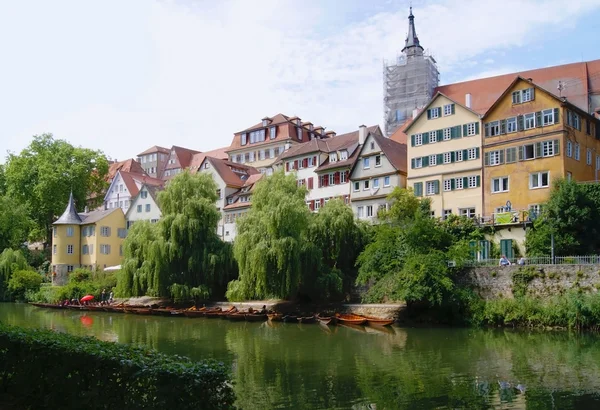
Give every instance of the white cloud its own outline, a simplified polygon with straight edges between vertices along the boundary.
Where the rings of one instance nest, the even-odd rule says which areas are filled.
[[[340,132],[353,130],[360,124],[382,123],[382,59],[394,57],[402,47],[407,28],[406,7],[390,10],[378,3],[362,18],[345,25],[342,16],[358,8],[357,4],[311,1],[301,2],[266,0],[259,2],[229,0],[220,2],[108,0],[90,9],[89,3],[65,0],[53,2],[34,14],[31,5],[23,2],[0,5],[0,48],[7,51],[4,60],[14,62],[0,68],[0,109],[6,116],[0,129],[0,154],[7,149],[18,150],[27,145],[32,134],[50,131],[77,144],[101,149],[115,158],[130,157],[154,144],[168,146],[176,144],[204,151],[229,144],[233,133],[259,121],[262,116],[285,112]],[[562,0],[534,1],[505,0],[501,3],[482,1],[436,1],[415,9],[417,33],[423,46],[433,51],[444,77],[454,77],[465,69],[473,70],[485,63],[484,75],[503,74],[522,64],[508,60],[502,53],[514,47],[543,44],[546,32],[559,29],[567,34],[580,17],[600,7],[600,0],[572,0],[566,8]]]

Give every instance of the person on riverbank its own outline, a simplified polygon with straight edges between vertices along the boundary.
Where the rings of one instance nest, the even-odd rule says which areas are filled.
[[[108,304],[112,304],[114,300],[113,299],[114,294],[112,290],[109,295],[108,302]]]
[[[511,265],[511,263],[508,258],[504,255],[502,255],[499,262],[499,266],[507,266]]]
[[[101,303],[103,306],[107,300],[107,298],[106,289],[103,289],[101,293]]]
[[[260,314],[266,314],[267,312],[266,305],[263,305],[262,310],[261,308]]]

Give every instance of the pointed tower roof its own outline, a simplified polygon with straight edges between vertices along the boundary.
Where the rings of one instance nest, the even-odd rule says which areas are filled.
[[[412,12],[412,7],[411,5],[409,16],[409,25],[408,34],[405,42],[405,46],[402,50],[402,52],[410,48],[417,47],[423,50],[423,47],[420,45],[418,37],[417,38],[414,22],[414,16]]]
[[[81,224],[82,220],[76,210],[76,209],[72,192],[71,191],[68,204],[64,212],[58,220],[54,222],[54,225],[61,224],[69,224],[76,225]]]

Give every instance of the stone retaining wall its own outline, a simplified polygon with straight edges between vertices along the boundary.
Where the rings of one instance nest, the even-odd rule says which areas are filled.
[[[473,288],[484,298],[488,299],[513,297],[513,275],[520,272],[535,277],[527,284],[527,294],[534,296],[545,297],[560,294],[576,286],[588,292],[597,292],[600,287],[600,265],[533,265],[523,266],[514,265],[503,267],[483,267],[473,268],[463,273],[459,278],[458,282]]]

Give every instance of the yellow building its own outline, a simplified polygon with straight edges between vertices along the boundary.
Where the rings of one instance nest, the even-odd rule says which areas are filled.
[[[469,108],[450,99],[443,94],[437,93],[430,102],[414,119],[404,132],[409,136],[407,151],[408,159],[408,186],[414,189],[415,195],[430,198],[433,216],[444,218],[451,214],[475,217],[482,214],[482,194],[481,187],[482,169],[481,148],[482,142],[480,116]]]
[[[72,193],[66,209],[63,214],[53,225],[52,254],[53,284],[60,285],[65,284],[68,279],[68,274],[77,268],[82,267],[94,270],[119,265],[122,257],[122,244],[126,234],[124,214],[121,208],[101,209],[90,212],[77,213]]]
[[[591,181],[597,179],[600,162],[600,129],[595,118],[567,101],[541,88],[529,80],[517,77],[486,113],[483,120],[484,138],[483,146],[484,154],[484,214],[496,223],[522,222],[528,220],[530,211],[538,214],[542,203],[548,199],[553,181],[559,178],[566,178],[581,181]]]

